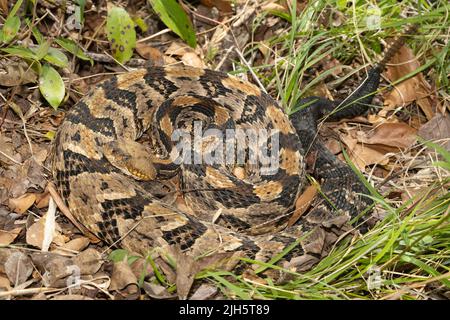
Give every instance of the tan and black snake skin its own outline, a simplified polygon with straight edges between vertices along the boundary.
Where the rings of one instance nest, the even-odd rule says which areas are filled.
[[[58,130],[54,146],[53,173],[58,189],[74,217],[96,236],[110,244],[144,255],[156,249],[170,256],[174,248],[196,259],[219,254],[223,258],[215,262],[214,268],[234,269],[239,262],[239,256],[266,262],[293,244],[291,249],[278,263],[285,266],[295,265],[300,269],[317,261],[327,253],[330,247],[346,229],[347,222],[362,212],[371,202],[365,195],[368,191],[349,167],[337,160],[317,139],[316,123],[319,118],[331,111],[330,120],[364,113],[378,85],[380,74],[385,62],[400,45],[396,45],[369,73],[367,80],[344,102],[333,102],[319,98],[302,99],[299,103],[313,102],[312,106],[294,114],[290,119],[272,98],[250,83],[220,72],[183,66],[152,67],[122,74],[101,83],[70,109]],[[279,168],[275,174],[261,172],[259,165],[210,164],[174,164],[169,155],[174,147],[170,137],[176,128],[192,134],[194,120],[202,121],[203,129],[271,129],[279,132]],[[307,152],[316,152],[316,163],[312,174],[322,184],[321,190],[325,196],[318,199],[311,211],[291,227],[286,226],[305,181],[305,156]],[[181,192],[188,210],[184,210],[152,193],[148,187],[157,182],[172,177],[178,178]],[[146,131],[151,145],[147,148],[136,142]]]

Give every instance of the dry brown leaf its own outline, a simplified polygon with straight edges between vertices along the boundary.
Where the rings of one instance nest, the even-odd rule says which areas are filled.
[[[266,280],[256,275],[253,270],[247,270],[242,274],[243,279],[253,283],[257,283],[262,285],[266,285],[268,284]]]
[[[180,299],[183,300],[187,299],[190,290],[194,281],[195,275],[202,270],[209,268],[213,269],[218,264],[223,263],[224,259],[228,259],[234,254],[230,253],[217,253],[206,256],[200,259],[194,259],[194,257],[188,253],[182,252],[179,248],[173,247],[169,247],[170,255],[176,260],[176,280],[177,294]]]
[[[417,75],[399,84],[390,92],[386,96],[384,100],[385,108],[379,113],[385,115],[388,110],[392,110],[399,106],[408,105],[415,100],[429,120],[433,117],[434,113],[433,107],[433,94],[431,86],[425,79],[422,73],[418,73]],[[395,81],[419,68],[420,64],[409,47],[403,46],[393,58],[387,67],[386,76],[391,82]]]
[[[418,132],[418,135],[427,140],[434,140],[432,141],[444,139],[448,140],[444,143],[444,147],[450,152],[450,115],[444,115],[440,114],[437,114],[429,121],[420,128]]]
[[[10,198],[9,201],[8,205],[10,209],[17,213],[22,214],[26,212],[34,203],[36,199],[36,195],[34,194],[25,194],[17,198]]]
[[[71,260],[65,257],[59,256],[52,256],[46,259],[44,263],[44,268],[42,268],[44,272],[43,277],[43,281],[46,286],[51,287],[64,287],[68,285],[68,277],[72,275],[78,276],[79,275],[76,268],[73,264]]]
[[[361,171],[364,171],[365,167],[372,164],[387,165],[390,160],[385,156],[385,152],[381,152],[374,149],[369,145],[362,145],[358,143],[356,139],[349,136],[345,136],[341,138],[348,147],[350,159]]]
[[[50,205],[49,209],[45,215],[44,215],[36,222],[29,227],[26,233],[26,240],[27,244],[35,246],[39,248],[43,251],[47,251],[53,239],[57,235],[56,228],[55,215],[56,207]],[[51,203],[55,203],[52,200]]]
[[[63,248],[73,251],[80,251],[84,249],[88,246],[90,242],[88,238],[84,237],[79,237],[68,242],[63,245]]]
[[[189,299],[190,300],[207,300],[211,299],[216,295],[218,291],[218,287],[208,284],[202,284],[192,295]]]
[[[136,46],[136,50],[139,55],[145,59],[150,61],[154,66],[163,66],[164,64],[164,59],[163,55],[160,50],[157,49],[147,44],[143,43],[137,43]]]
[[[127,296],[134,295],[139,293],[139,289],[137,284],[138,280],[131,269],[127,261],[122,261],[114,263],[111,281],[109,288],[109,290],[117,291]]]
[[[164,286],[157,284],[148,282],[144,282],[142,287],[148,296],[155,299],[171,299],[176,298],[176,295],[168,292],[166,288]]]
[[[154,271],[150,263],[147,262],[146,259],[142,258],[137,258],[136,260],[131,263],[130,267],[137,278],[138,278],[142,276],[146,277],[150,276],[154,274]]]
[[[14,229],[9,231],[1,230],[0,231],[0,246],[5,246],[11,244],[16,238],[20,233],[23,228],[21,227],[17,227],[19,228],[14,228]]]
[[[204,6],[211,7],[216,7],[220,12],[224,14],[230,13],[234,12],[233,11],[231,3],[231,0],[202,0],[200,1]]]
[[[40,209],[48,207],[49,203],[50,195],[48,192],[46,192],[39,194],[35,194],[36,198],[36,207]]]
[[[72,260],[75,265],[79,267],[80,274],[85,275],[90,275],[95,273],[99,270],[103,263],[103,260],[100,253],[96,250],[92,248],[89,248],[84,251],[80,253],[75,257]]]
[[[286,7],[278,3],[272,2],[269,3],[265,4],[261,7],[262,12],[263,11],[276,12],[280,12],[289,13],[289,9]]]
[[[165,54],[168,55],[172,56],[173,55],[178,56],[182,56],[189,52],[194,52],[194,50],[190,47],[188,46],[184,43],[174,41],[174,43],[173,41],[167,50],[166,48]]]
[[[404,123],[383,123],[368,133],[360,132],[357,136],[358,142],[366,144],[377,144],[392,147],[395,149],[398,148],[404,150],[409,148],[415,143],[417,138],[416,135],[417,130]]]
[[[298,198],[295,205],[295,210],[288,222],[288,226],[291,226],[295,224],[298,220],[305,212],[311,205],[316,196],[318,191],[317,190],[315,186],[311,185],[306,188],[306,189]]]
[[[10,281],[15,287],[25,282],[31,275],[33,270],[33,266],[30,258],[25,254],[19,251],[15,251],[10,254],[7,260],[4,264],[5,272]]]
[[[37,75],[35,71],[29,67],[27,63],[21,60],[17,61],[2,59],[0,62],[0,85],[5,86],[18,86],[24,84],[37,82]]]
[[[201,58],[194,52],[186,52],[181,58],[181,59],[185,65],[186,65],[199,68],[206,68],[206,66]]]
[[[12,289],[10,285],[10,282],[6,277],[0,276],[0,292],[5,291],[10,291]]]
[[[179,62],[176,59],[170,56],[164,55],[163,57],[164,61],[164,65],[171,65],[176,64]]]

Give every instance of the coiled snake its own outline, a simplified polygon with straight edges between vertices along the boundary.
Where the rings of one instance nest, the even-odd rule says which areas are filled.
[[[91,232],[108,243],[145,255],[155,248],[170,255],[174,249],[197,260],[215,256],[214,268],[232,269],[239,265],[239,257],[268,261],[291,245],[292,249],[277,262],[285,266],[289,262],[300,270],[305,269],[328,253],[330,247],[345,230],[348,222],[371,204],[371,200],[365,196],[368,192],[355,173],[326,149],[317,138],[317,121],[326,114],[331,121],[365,112],[379,83],[380,73],[385,63],[400,45],[396,44],[386,55],[385,59],[370,70],[367,80],[345,101],[330,101],[320,98],[302,99],[298,104],[311,104],[289,118],[273,99],[250,83],[220,72],[183,66],[152,67],[118,75],[100,84],[69,110],[58,130],[54,145],[53,174],[59,190],[74,217]],[[217,162],[209,163],[175,162],[172,156],[175,149],[173,134],[180,131],[194,137],[196,121],[202,125],[200,142],[187,160],[193,160],[198,152],[208,150],[215,135],[206,135],[211,128],[218,132],[246,130],[268,131],[266,151],[274,148],[275,132],[279,151],[273,153],[277,166],[276,171],[264,172],[262,159],[252,163],[246,155],[243,163]],[[316,202],[313,209],[292,226],[286,226],[298,196],[304,186],[305,174],[305,156],[307,152],[315,152],[316,162],[312,175],[321,183],[322,196]],[[152,193],[148,186],[174,176],[179,179],[179,186],[188,209],[184,210]],[[151,149],[136,142],[144,132],[148,132]],[[262,146],[248,145],[243,151],[251,152]],[[227,142],[225,137],[218,142]]]

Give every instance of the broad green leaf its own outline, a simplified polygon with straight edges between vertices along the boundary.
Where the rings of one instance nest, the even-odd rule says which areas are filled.
[[[115,263],[123,261],[126,257],[128,265],[129,264],[131,264],[134,262],[138,259],[138,257],[133,255],[129,255],[129,254],[126,250],[122,249],[116,249],[109,254],[109,259]]]
[[[1,42],[6,43],[10,42],[16,35],[20,27],[20,18],[16,16],[15,16],[17,12],[22,4],[23,0],[18,0],[11,10],[6,20],[0,33],[0,38]]]
[[[128,252],[126,250],[122,249],[118,249],[114,250],[110,253],[108,258],[112,261],[117,263],[118,262],[122,261],[128,256]]]
[[[184,40],[190,46],[194,48],[196,47],[196,37],[194,29],[192,23],[187,15],[177,1],[173,0],[149,0],[150,3],[154,10],[158,15],[164,24]]]
[[[93,65],[93,60],[85,54],[81,48],[73,41],[69,39],[62,38],[59,38],[55,39],[55,42],[62,47],[62,48],[76,56],[81,60],[90,61],[91,65]]]
[[[65,94],[65,89],[63,81],[59,74],[54,68],[47,64],[42,67],[41,73],[39,77],[39,88],[41,93],[51,106],[56,110],[64,98]]]
[[[62,52],[58,49],[51,47],[49,47],[47,55],[43,59],[52,64],[63,68],[68,66],[69,62],[67,56]]]
[[[134,23],[127,12],[123,9],[118,7],[113,7],[108,13],[106,26],[108,39],[111,45],[111,48],[113,52],[113,56],[121,63],[125,63],[131,58],[136,42],[136,35],[134,27]]]
[[[2,37],[2,42],[7,43],[14,39],[20,27],[20,21],[19,17],[15,16],[11,16],[6,19],[2,31],[3,36]]]
[[[34,51],[36,55],[38,60],[40,60],[44,58],[47,54],[49,50],[51,44],[52,43],[48,40],[38,46]]]
[[[35,53],[30,49],[25,47],[19,46],[12,46],[1,50],[9,54],[20,57],[20,58],[27,59],[35,60],[37,61],[38,59]]]

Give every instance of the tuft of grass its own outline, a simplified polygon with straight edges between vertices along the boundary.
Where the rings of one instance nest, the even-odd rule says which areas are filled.
[[[264,284],[230,273],[207,272],[201,277],[207,277],[216,284],[227,297],[238,299],[427,299],[450,291],[450,177],[448,152],[434,145],[426,144],[441,154],[442,160],[431,164],[427,169],[435,171],[439,179],[431,184],[422,183],[420,192],[400,205],[392,201],[374,187],[359,173],[371,193],[370,197],[374,200],[376,211],[384,217],[365,234],[341,239],[335,246],[329,255],[308,272],[300,273],[284,270],[291,280],[282,284],[275,284],[268,278]],[[378,60],[381,53],[382,40],[399,34],[408,24],[417,23],[421,26],[419,34],[413,35],[408,43],[424,63],[419,72],[431,75],[440,93],[449,91],[448,71],[449,39],[448,32],[450,24],[448,19],[449,3],[444,1],[414,3],[410,0],[399,2],[391,0],[379,2],[380,29],[373,29],[367,22],[368,14],[373,13],[370,2],[352,1],[350,7],[340,0],[321,0],[311,2],[297,15],[296,1],[292,2],[291,14],[277,14],[287,21],[286,31],[268,40],[274,65],[268,54],[266,62],[253,68],[271,94],[277,97],[288,113],[294,112],[293,107],[299,98],[313,95],[317,85],[328,79],[332,70],[311,74],[312,67],[321,60],[333,57],[346,64],[356,59],[361,66],[357,69],[346,68],[347,75],[327,83],[333,88]],[[246,259],[247,263],[254,264],[257,270],[280,270],[275,261],[263,263]],[[339,11],[345,18],[338,27],[334,27],[330,10]],[[248,47],[244,54],[251,56],[258,49],[257,45]],[[241,65],[237,72],[247,71],[247,66]]]

